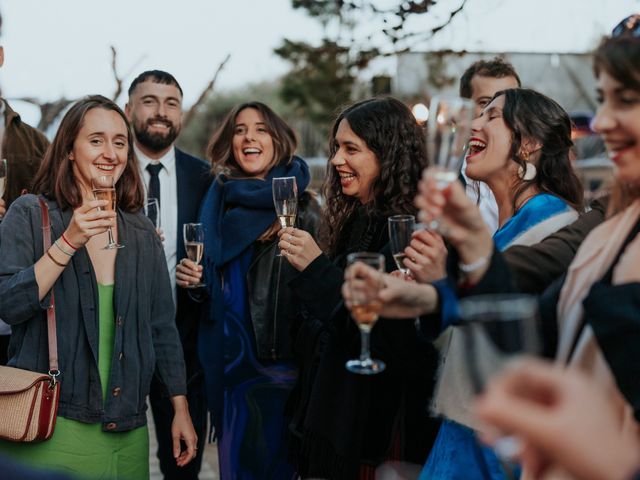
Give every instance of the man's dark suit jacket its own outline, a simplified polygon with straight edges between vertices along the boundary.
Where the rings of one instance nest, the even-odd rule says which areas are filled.
[[[183,224],[197,222],[201,202],[212,181],[211,168],[209,164],[176,148],[175,152],[178,207],[178,227],[176,248],[177,262],[186,257],[183,235]],[[188,381],[199,372],[197,353],[197,333],[200,316],[200,305],[190,298],[186,289],[177,288],[176,322],[184,350]]]

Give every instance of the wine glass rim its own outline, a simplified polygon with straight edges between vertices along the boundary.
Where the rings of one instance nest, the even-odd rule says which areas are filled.
[[[279,180],[295,179],[294,180],[297,178],[294,176],[287,176],[283,177],[274,177],[273,176],[272,181]]]
[[[467,297],[460,300],[458,304],[458,311],[460,318],[466,321],[501,320],[514,320],[516,316],[520,318],[533,317],[537,317],[538,309],[538,300],[536,296],[528,294],[512,293],[514,294],[489,294]]]
[[[397,221],[402,221],[411,220],[415,221],[415,216],[413,215],[402,214],[400,215],[393,215],[388,217],[388,221],[396,222]]]

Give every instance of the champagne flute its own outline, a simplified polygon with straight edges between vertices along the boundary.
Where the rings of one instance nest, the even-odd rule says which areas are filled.
[[[411,241],[415,226],[415,218],[411,215],[395,215],[388,218],[388,223],[390,247],[396,265],[406,279],[409,275],[409,269],[403,264],[406,257],[404,250],[408,247]]]
[[[434,96],[431,101],[427,129],[427,141],[428,157],[431,165],[427,170],[427,175],[436,180],[436,188],[443,190],[458,178],[465,154],[467,145],[471,134],[471,123],[473,119],[474,104],[471,100],[458,97],[448,97]],[[437,231],[440,225],[439,219],[434,219],[429,222],[428,227]]]
[[[496,294],[468,297],[459,301],[459,315],[462,321],[460,332],[464,340],[464,356],[469,379],[476,394],[480,394],[490,379],[501,372],[507,365],[526,355],[539,355],[543,352],[538,317],[538,303],[535,296],[520,294]],[[516,436],[500,435],[493,448],[499,458],[506,461],[513,461],[522,448],[522,443]]]
[[[295,177],[274,177],[272,181],[273,200],[276,213],[282,228],[290,227],[294,227],[297,211],[297,203],[298,193],[296,179]],[[281,252],[277,252],[277,256],[282,256]]]
[[[373,285],[369,285],[367,289],[352,289],[352,302],[351,315],[360,330],[361,340],[361,351],[359,359],[348,360],[345,365],[347,370],[357,374],[370,375],[382,372],[386,367],[385,363],[380,360],[372,359],[370,355],[370,333],[377,320],[381,304],[377,297],[378,293],[382,286],[381,274],[379,281]],[[385,260],[382,254],[366,252],[357,252],[347,255],[347,265],[351,265],[357,262],[361,262],[373,268],[382,274],[384,272]]]
[[[110,211],[115,211],[116,205],[115,178],[111,175],[100,175],[91,179],[92,190],[95,200],[105,200],[108,202],[106,206],[102,207],[97,207],[101,210]],[[111,225],[108,228],[108,244],[102,249],[115,249],[124,248],[124,245],[115,242]]]
[[[150,219],[156,230],[161,229],[160,213],[160,209],[158,199],[154,198],[148,198],[145,204],[144,212],[146,216]]]
[[[183,227],[184,242],[187,255],[188,258],[196,264],[199,264],[202,258],[204,249],[204,229],[202,223],[186,223]],[[184,288],[196,288],[206,286],[203,282],[197,284],[189,285]]]

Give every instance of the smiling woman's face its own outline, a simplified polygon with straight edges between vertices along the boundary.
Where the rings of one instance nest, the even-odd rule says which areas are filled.
[[[625,86],[602,69],[598,77],[598,93],[600,104],[592,124],[593,129],[602,136],[610,159],[616,164],[616,178],[622,182],[640,186],[640,92]]]
[[[336,151],[330,161],[340,178],[342,191],[344,195],[357,197],[363,205],[373,200],[373,184],[380,174],[380,162],[374,152],[370,150],[366,143],[353,132],[347,120],[343,119],[340,123],[335,135]]]
[[[261,113],[257,110],[253,108],[245,108],[237,115],[234,127],[233,146],[233,155],[239,167],[250,177],[260,178],[264,179],[273,164],[274,158],[274,152],[273,139],[267,128],[267,126]]]
[[[123,118],[115,111],[102,108],[93,108],[86,113],[69,157],[73,164],[73,171],[76,181],[85,195],[91,194],[91,178],[103,175],[112,175],[117,182],[126,166],[129,149],[127,127]]]

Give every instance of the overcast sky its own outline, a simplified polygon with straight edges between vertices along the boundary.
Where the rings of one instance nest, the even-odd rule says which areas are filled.
[[[190,105],[206,85],[223,58],[230,52],[232,58],[219,78],[218,89],[228,89],[281,75],[288,67],[271,52],[286,37],[315,43],[322,37],[322,30],[318,22],[291,8],[288,0],[1,0],[0,7],[4,19],[2,42],[5,48],[5,65],[0,71],[0,83],[5,97],[35,96],[41,99],[51,100],[63,95],[73,99],[89,93],[100,93],[111,96],[115,88],[110,66],[110,44],[117,48],[120,73],[126,74],[125,87],[139,71],[158,67],[177,76],[185,92],[185,105]],[[451,26],[423,48],[445,48],[479,51],[587,51],[624,16],[640,9],[639,0],[469,0],[464,10]],[[412,24],[412,28],[429,28],[445,17],[462,0],[440,0],[439,18],[422,19]],[[394,75],[394,61],[385,61],[374,66],[383,73]],[[38,114],[21,104],[19,110],[28,121],[36,123]],[[365,32],[372,23],[364,21],[358,32]],[[398,3],[391,0],[379,0],[387,4]]]

